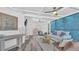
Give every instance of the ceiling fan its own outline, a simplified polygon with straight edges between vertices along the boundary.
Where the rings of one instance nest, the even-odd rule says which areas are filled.
[[[51,11],[47,11],[43,13],[53,13],[53,15],[57,16],[59,14],[57,12],[63,8],[64,7],[53,7],[53,10]]]

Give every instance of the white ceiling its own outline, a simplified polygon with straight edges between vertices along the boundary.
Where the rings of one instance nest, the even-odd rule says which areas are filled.
[[[27,11],[39,12],[43,12],[53,10],[53,8],[51,7],[14,7],[17,9],[26,11],[29,10]]]
[[[35,16],[39,15],[37,16],[42,16],[50,18],[58,18],[54,16],[53,15],[52,13],[43,13],[47,11],[52,11],[53,9],[53,7],[9,7],[17,11],[24,13],[25,15],[29,14],[29,16],[32,15],[37,15]],[[79,8],[77,7],[63,7],[62,9],[58,11],[58,15],[59,13],[58,19],[60,17],[62,17],[70,15],[74,13],[79,12]]]

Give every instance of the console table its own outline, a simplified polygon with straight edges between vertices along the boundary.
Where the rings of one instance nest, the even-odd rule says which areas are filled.
[[[6,50],[5,47],[5,41],[15,39],[17,40],[16,48],[17,47],[21,48],[22,43],[22,39],[24,35],[25,34],[14,34],[16,35],[12,35],[4,36],[0,37],[0,51],[5,51]]]

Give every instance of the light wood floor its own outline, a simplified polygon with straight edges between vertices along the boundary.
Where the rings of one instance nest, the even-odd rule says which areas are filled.
[[[64,51],[79,51],[79,42],[73,42],[73,46],[69,48],[66,50]],[[23,47],[16,50],[18,51],[25,51],[27,45],[30,41],[30,40],[34,38],[30,38],[30,39],[25,41],[25,43],[21,46]],[[55,51],[56,51],[56,50],[55,49]]]
[[[79,42],[73,42],[73,46],[70,48],[65,51],[79,51]]]

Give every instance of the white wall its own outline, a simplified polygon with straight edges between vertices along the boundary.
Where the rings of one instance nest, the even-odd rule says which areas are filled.
[[[24,15],[21,13],[16,12],[8,8],[2,7],[0,7],[0,12],[14,16],[18,17],[18,28],[19,30],[15,30],[7,31],[0,31],[0,35],[1,34],[6,35],[17,34],[20,32],[18,31],[23,29],[24,29],[24,23],[23,25],[24,19]],[[22,29],[21,28],[22,26]],[[5,33],[6,33],[7,34],[5,34]]]
[[[24,14],[20,13],[10,9],[6,8],[1,8],[0,6],[0,12],[1,12],[11,15],[18,17],[18,30],[14,31],[15,30],[7,31],[0,31],[0,34],[7,35],[9,35],[18,34],[19,32],[23,33],[24,32],[25,34],[24,30],[25,32],[24,21],[25,21]],[[37,28],[42,31],[44,32],[48,32],[48,21],[46,21],[38,22],[39,18],[40,20],[45,20],[47,19],[40,18],[31,17],[27,17],[28,21],[27,28],[27,33],[28,35],[32,35],[33,34],[33,30],[36,28]],[[5,42],[5,46],[7,46],[5,48],[9,47],[16,44],[16,40],[15,39]],[[24,38],[23,40],[25,40]]]
[[[44,32],[48,32],[48,22],[44,19],[40,18],[42,19],[39,18],[29,17],[27,17],[28,22],[27,25],[27,33],[28,35],[32,35],[33,33],[33,31],[36,27],[39,31],[40,30]],[[40,22],[38,20],[40,19],[41,20],[45,20]]]
[[[18,33],[23,32],[24,30],[24,22],[25,18],[24,20],[24,14],[20,13],[19,13],[8,8],[6,8],[0,7],[0,12],[14,16],[18,17],[18,30],[5,31],[0,31],[0,35],[7,35],[20,34]],[[11,47],[12,46],[16,44],[16,39],[11,39],[13,40],[7,41],[5,43],[5,48]],[[25,40],[24,38],[23,40]],[[20,32],[19,32],[19,31],[20,31]]]

